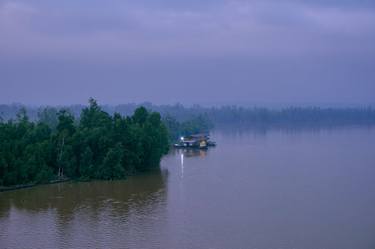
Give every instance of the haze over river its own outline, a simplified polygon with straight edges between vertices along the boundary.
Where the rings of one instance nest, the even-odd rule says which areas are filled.
[[[182,249],[187,248],[248,249],[375,249],[375,128],[355,128],[293,131],[289,130],[212,132],[212,138],[219,145],[206,151],[192,151],[172,150],[162,161],[160,171],[128,178],[124,181],[102,181],[45,185],[32,188],[0,193],[0,249],[35,248],[140,248]]]

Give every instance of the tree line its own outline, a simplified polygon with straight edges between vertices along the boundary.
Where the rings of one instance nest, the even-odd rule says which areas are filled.
[[[94,99],[89,99],[89,105],[81,110],[79,118],[75,117],[72,113],[64,109],[58,111],[52,108],[39,112],[39,119],[35,121],[30,120],[25,109],[19,110],[16,118],[0,122],[0,185],[6,186],[20,184],[48,182],[55,179],[71,178],[84,180],[95,179],[122,179],[129,175],[148,170],[158,167],[162,156],[168,152],[169,146],[169,137],[167,129],[163,122],[159,113],[149,111],[143,107],[137,107],[132,116],[123,116],[118,113],[111,115],[103,110]]]
[[[179,123],[179,130],[194,130],[193,126],[196,127],[204,122],[204,124],[198,128],[202,130],[215,126],[237,126],[241,125],[246,126],[268,127],[277,126],[331,126],[354,125],[371,125],[375,124],[375,109],[371,107],[337,108],[305,107],[291,107],[280,109],[273,109],[258,107],[225,106],[217,107],[205,107],[197,105],[186,107],[180,104],[170,105],[154,105],[148,102],[140,104],[147,109],[160,113],[164,120],[165,120],[174,127],[172,119]],[[118,113],[125,115],[129,115],[141,105],[135,104],[122,104],[115,106],[103,106],[102,109],[111,114]],[[24,106],[21,105],[0,105],[0,116],[5,120],[15,117],[16,113]],[[33,120],[38,120],[43,110],[54,112],[62,107],[38,107],[40,108],[27,107],[28,113]],[[72,105],[64,107],[78,118],[85,106],[79,105]]]

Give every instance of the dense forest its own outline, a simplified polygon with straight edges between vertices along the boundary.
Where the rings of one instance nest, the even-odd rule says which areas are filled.
[[[149,111],[143,107],[137,107],[132,116],[125,117],[117,113],[110,115],[101,108],[94,99],[90,99],[89,106],[82,109],[78,119],[66,109],[57,110],[53,108],[47,108],[38,113],[38,120],[30,121],[25,109],[20,109],[15,119],[0,122],[0,185],[9,185],[48,182],[55,179],[62,179],[66,178],[87,180],[92,179],[122,179],[128,175],[158,167],[162,156],[168,151],[169,145],[167,129],[163,123],[159,113]]]

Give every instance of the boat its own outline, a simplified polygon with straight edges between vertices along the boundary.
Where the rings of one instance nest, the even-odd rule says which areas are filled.
[[[175,148],[189,148],[206,149],[211,146],[216,146],[216,143],[212,141],[208,140],[210,139],[209,135],[205,134],[193,134],[195,135],[190,135],[185,137],[181,137],[179,142],[175,144],[174,145]]]
[[[216,142],[212,141],[208,141],[207,144],[207,146],[215,147],[216,146]]]

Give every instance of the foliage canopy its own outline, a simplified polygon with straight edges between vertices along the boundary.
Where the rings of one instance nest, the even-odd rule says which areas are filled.
[[[43,183],[57,178],[100,179],[110,180],[115,179],[123,179],[128,175],[158,167],[162,156],[168,152],[169,145],[168,132],[160,117],[160,113],[150,112],[143,107],[137,108],[132,117],[124,117],[117,113],[112,116],[102,110],[94,99],[89,99],[89,106],[83,109],[78,121],[68,110],[45,109],[41,114],[38,122],[30,122],[25,110],[20,111],[16,120],[10,120],[6,122],[0,122],[0,185],[10,185],[32,183]],[[55,110],[57,119],[52,118]]]

